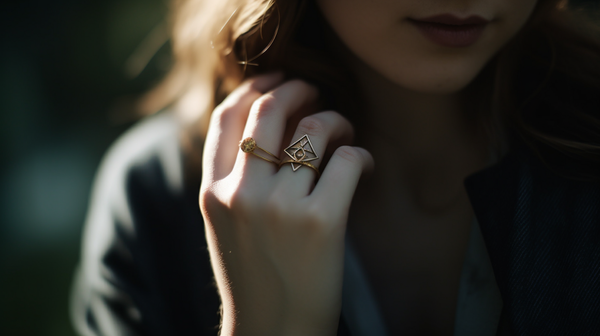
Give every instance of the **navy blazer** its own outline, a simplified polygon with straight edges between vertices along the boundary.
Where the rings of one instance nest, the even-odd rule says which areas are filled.
[[[105,158],[98,174],[85,228],[82,257],[72,298],[72,314],[77,330],[83,335],[218,335],[219,301],[208,256],[201,215],[198,208],[198,183],[186,183],[182,173],[183,158],[178,142],[179,125],[171,115],[164,114],[149,118],[122,137]],[[467,178],[465,184],[488,250],[504,305],[498,335],[600,335],[600,187],[590,183],[579,182],[560,177],[549,170],[525,147],[514,148],[498,163]],[[337,335],[351,335],[342,317]]]

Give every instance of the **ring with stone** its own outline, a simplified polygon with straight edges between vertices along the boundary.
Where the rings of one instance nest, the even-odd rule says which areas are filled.
[[[315,169],[318,173],[318,169],[311,164],[305,164],[311,161],[316,160],[319,158],[314,149],[309,137],[305,134],[299,139],[294,142],[283,151],[292,159],[284,162],[286,163],[290,163],[294,172],[298,170],[302,166],[307,166]],[[280,164],[280,168],[283,163]]]
[[[251,154],[260,158],[268,162],[279,164],[280,158],[266,150],[258,146],[253,138],[249,137],[240,141],[239,148],[245,153]],[[259,149],[273,158],[277,160],[275,161],[257,154],[254,150]]]

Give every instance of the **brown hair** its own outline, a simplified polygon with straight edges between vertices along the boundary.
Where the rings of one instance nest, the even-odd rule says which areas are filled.
[[[348,97],[357,97],[350,74],[328,49],[321,32],[330,30],[312,0],[218,0],[172,0],[172,44],[175,62],[171,71],[162,84],[147,96],[145,105],[154,110],[169,105],[191,126],[182,142],[189,152],[199,153],[210,113],[242,80],[256,74],[282,69],[289,77],[299,77],[318,85],[328,99],[325,104],[353,118],[356,114]],[[600,180],[600,66],[600,30],[585,7],[569,6],[566,0],[540,0],[534,14],[525,28],[492,60],[477,81],[487,81],[486,111],[480,115],[492,141],[501,138],[506,131],[525,142],[550,167],[561,174],[577,179]],[[193,166],[198,164],[199,155],[189,154]]]

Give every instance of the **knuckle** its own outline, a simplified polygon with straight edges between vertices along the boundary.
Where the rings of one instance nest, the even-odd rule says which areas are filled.
[[[317,117],[313,116],[309,116],[302,119],[299,123],[297,129],[299,133],[306,134],[314,136],[322,134],[325,129],[324,123]]]
[[[259,98],[261,94],[257,92],[234,92],[218,105],[214,109],[211,116],[212,119],[216,119],[218,122],[222,123],[239,118],[240,114],[243,114],[249,103],[254,101]]]
[[[354,127],[350,121],[345,117],[341,114],[335,111],[327,111],[322,114],[329,120],[331,120],[332,127],[339,131],[346,136],[350,138],[354,138]]]
[[[335,121],[336,125],[342,125],[346,127],[352,132],[354,131],[354,128],[351,122],[345,117],[341,114],[335,111],[328,111],[331,115]]]
[[[212,117],[213,118],[217,120],[219,124],[224,124],[229,120],[232,118],[235,113],[235,110],[233,106],[222,105],[218,105],[213,112]]]
[[[317,91],[316,87],[303,80],[299,79],[295,79],[291,80],[287,83],[290,89],[296,92],[315,92]]]
[[[349,161],[352,164],[359,164],[362,162],[363,158],[361,153],[355,148],[351,146],[342,146],[338,148],[337,148],[334,154],[345,160]]]
[[[343,115],[336,111],[330,110],[329,110],[319,113],[332,119],[338,123],[345,122],[349,122]]]
[[[199,195],[199,199],[198,199],[201,212],[205,215],[218,201],[218,199],[216,195],[213,191],[208,188],[201,188],[200,191]]]
[[[255,101],[252,106],[251,110],[253,114],[257,115],[258,118],[263,117],[270,114],[275,112],[277,109],[277,104],[278,106],[277,99],[271,94],[264,94]]]
[[[215,107],[212,112],[211,117],[212,118],[222,118],[223,116],[230,107],[224,102],[222,102],[222,103],[216,106]]]
[[[244,213],[248,213],[251,209],[255,208],[254,205],[256,196],[249,192],[243,188],[237,188],[230,192],[227,198],[227,204],[230,209]]]

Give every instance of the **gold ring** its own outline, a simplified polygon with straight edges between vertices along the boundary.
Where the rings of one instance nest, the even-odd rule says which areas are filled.
[[[311,164],[303,164],[314,160],[319,158],[314,149],[310,140],[306,134],[299,139],[294,142],[283,151],[292,159],[285,162],[287,163],[291,163],[294,172],[298,170],[302,165],[308,166],[314,168],[318,173],[318,169]]]
[[[317,167],[308,162],[302,161],[286,160],[279,163],[279,168],[280,168],[285,164],[289,163],[293,165],[294,164],[303,165],[313,169],[317,174],[317,177],[320,177],[320,173]]]
[[[241,140],[239,145],[240,149],[241,150],[246,153],[252,154],[268,162],[279,164],[280,158],[264,149],[258,146],[253,138],[249,137],[242,140]],[[253,151],[258,148],[270,156],[276,159],[278,161],[274,161],[257,154]]]

